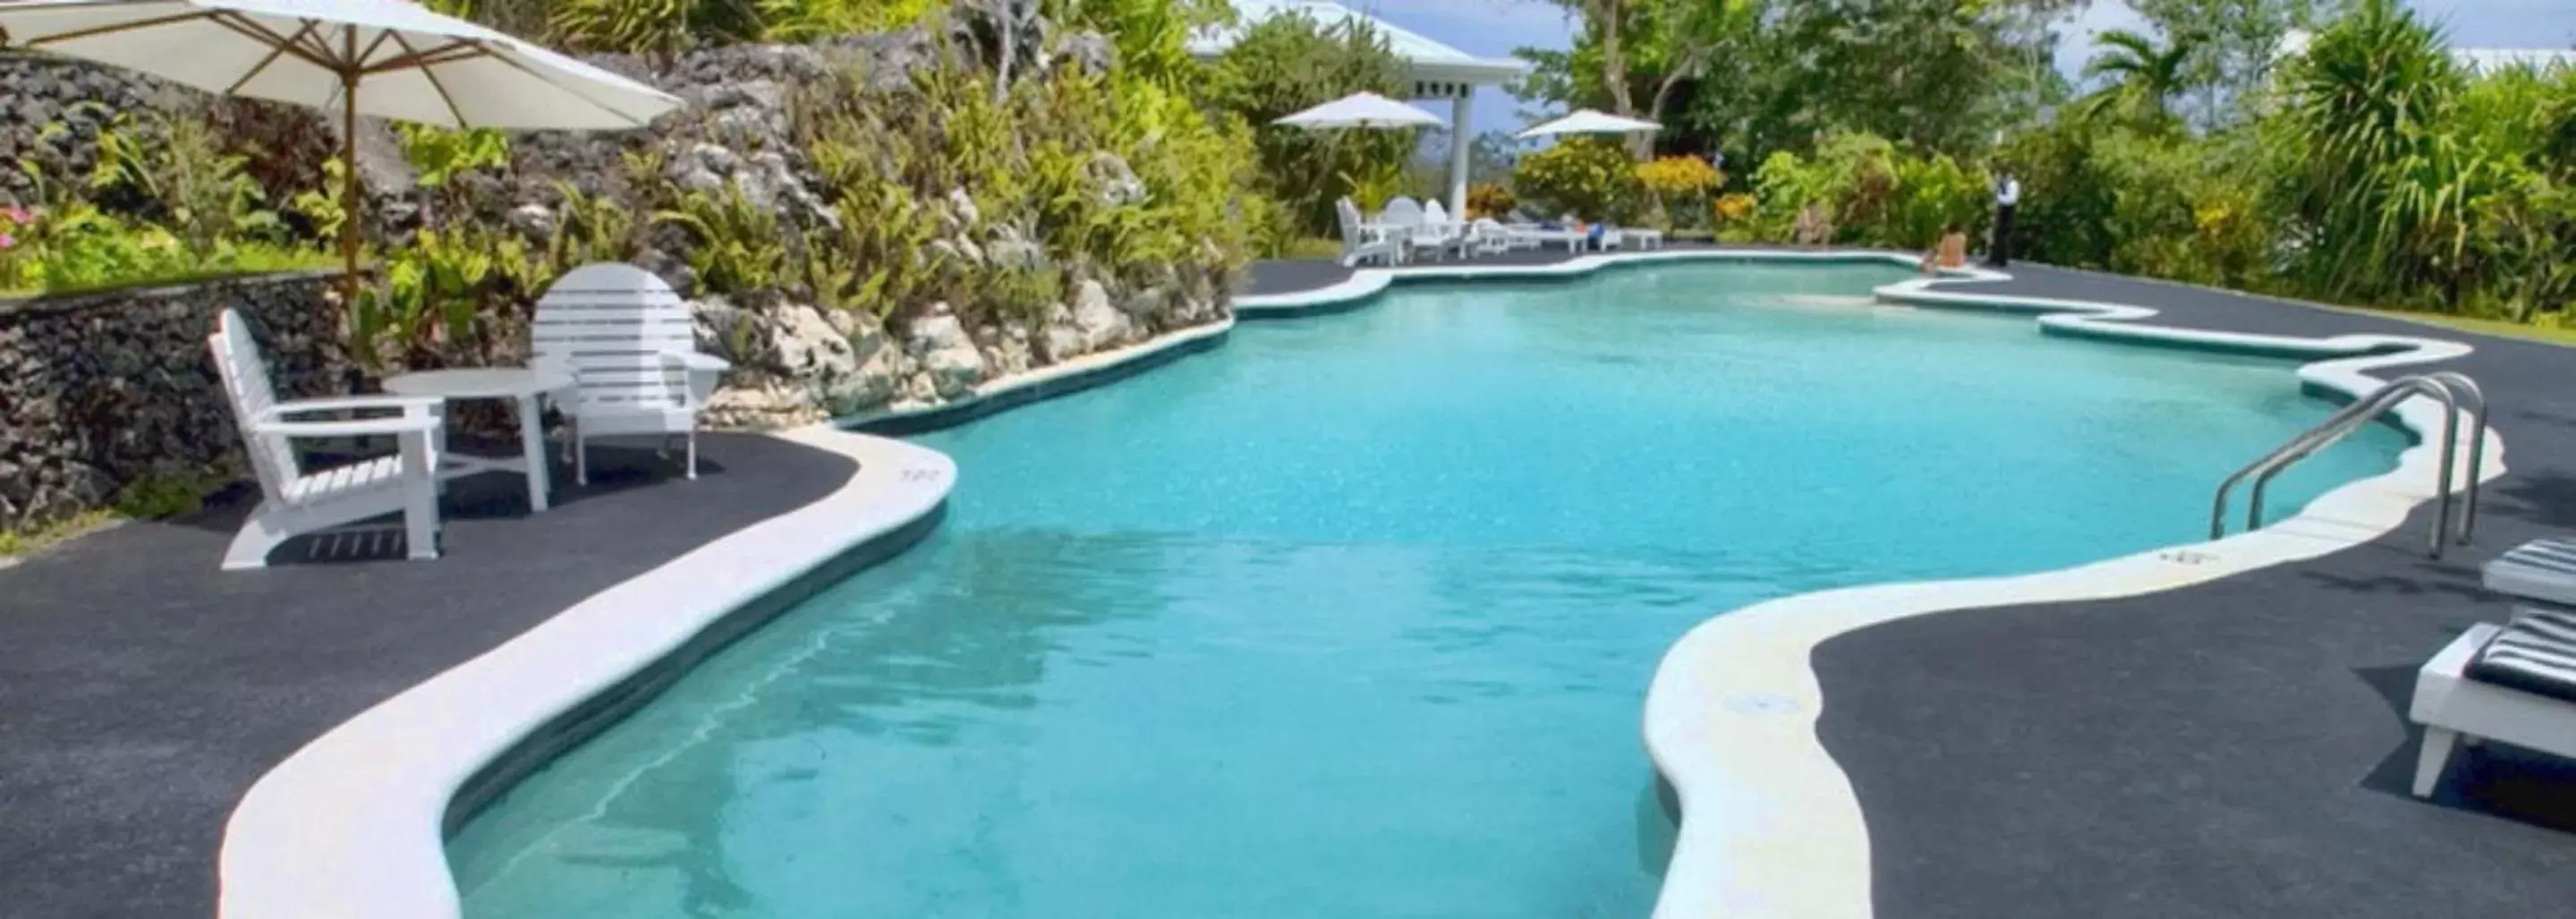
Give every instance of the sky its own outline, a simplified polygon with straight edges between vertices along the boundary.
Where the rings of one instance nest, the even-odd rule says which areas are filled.
[[[1559,7],[1545,0],[1338,0],[1342,3],[1481,57],[1507,57],[1513,49],[1525,46],[1566,47],[1571,29]],[[2576,46],[2576,3],[2569,0],[2412,0],[2411,5],[2446,25],[2453,45],[2463,47],[2555,48]],[[2097,0],[2065,28],[2058,64],[2072,75],[2090,55],[2090,35],[2106,29],[2143,28],[2138,16],[2118,0]],[[1522,127],[1517,101],[1493,88],[1476,97],[1472,119],[1476,132]]]

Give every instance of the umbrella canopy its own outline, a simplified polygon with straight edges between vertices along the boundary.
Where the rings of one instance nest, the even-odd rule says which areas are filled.
[[[1367,92],[1362,92],[1280,118],[1272,123],[1312,129],[1340,128],[1387,129],[1446,125],[1438,116],[1410,105]]]
[[[399,0],[28,0],[0,4],[0,43],[124,67],[213,93],[338,109],[344,120],[344,140],[354,162],[355,119],[362,114],[442,126],[514,129],[619,129],[640,127],[681,103],[665,93],[503,34]],[[341,240],[354,294],[358,220],[345,220]],[[344,191],[350,213],[357,211],[357,170],[351,167]]]
[[[1582,109],[1565,116],[1532,127],[1517,135],[1522,139],[1565,134],[1627,134],[1660,130],[1662,126],[1655,122],[1613,115],[1590,109]]]

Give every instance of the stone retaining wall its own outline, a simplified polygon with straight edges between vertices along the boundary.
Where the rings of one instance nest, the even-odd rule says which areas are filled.
[[[221,310],[235,308],[254,320],[282,398],[342,392],[350,371],[335,309],[324,300],[337,274],[303,273],[0,302],[0,528],[18,528],[52,521],[107,504],[128,484],[153,478],[200,478],[211,470],[241,468],[240,440],[205,343]]]

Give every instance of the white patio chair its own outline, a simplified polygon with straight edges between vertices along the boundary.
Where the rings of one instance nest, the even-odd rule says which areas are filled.
[[[662,279],[636,266],[601,262],[579,268],[558,279],[538,303],[532,326],[532,364],[568,373],[576,382],[570,398],[557,398],[571,427],[569,434],[578,481],[587,485],[587,445],[590,440],[609,437],[654,436],[686,438],[686,476],[696,478],[697,417],[729,363],[696,351],[693,317],[687,304]]]
[[[2426,798],[2436,788],[2455,747],[2491,739],[2558,756],[2576,758],[2576,608],[2576,539],[2542,539],[2516,548],[2485,567],[2485,581],[2490,590],[2536,602],[2517,606],[2507,625],[2476,624],[2420,668],[2409,717],[2425,728],[2412,792]]]
[[[1468,236],[1468,225],[1452,219],[1441,202],[1434,200],[1424,204],[1423,228],[1437,240],[1444,253],[1451,248],[1456,249],[1462,258],[1469,254],[1471,241]]]
[[[1398,244],[1380,228],[1366,224],[1357,206],[1346,196],[1337,201],[1336,206],[1343,239],[1343,253],[1339,262],[1346,268],[1375,258],[1393,266],[1398,256]]]
[[[1417,251],[1428,250],[1438,257],[1447,243],[1445,237],[1438,228],[1427,225],[1425,212],[1422,206],[1411,198],[1398,197],[1388,202],[1379,217],[1379,222],[1403,251],[1407,261]]]
[[[417,561],[436,558],[439,527],[435,447],[442,431],[438,400],[392,396],[363,396],[279,402],[264,362],[242,316],[225,309],[207,342],[263,497],[230,544],[221,565],[226,571],[265,567],[268,553],[290,538],[398,512],[403,515],[408,557]],[[395,435],[399,453],[308,472],[301,467],[292,440],[342,437]],[[308,420],[298,416],[371,411],[395,413],[373,418]]]

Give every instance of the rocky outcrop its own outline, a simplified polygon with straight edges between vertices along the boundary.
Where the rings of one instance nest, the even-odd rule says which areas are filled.
[[[178,287],[0,302],[0,526],[14,528],[40,524],[110,503],[124,487],[156,478],[196,481],[212,469],[241,469],[241,440],[206,347],[212,315],[235,308],[252,321],[279,393],[285,398],[343,392],[353,371],[344,353],[335,310],[326,299],[333,275],[295,275]]]
[[[368,179],[368,229],[382,239],[399,239],[433,213],[508,229],[542,252],[576,215],[567,210],[564,189],[623,203],[648,221],[633,260],[695,300],[703,349],[734,361],[708,416],[717,427],[769,428],[967,397],[986,381],[1220,318],[1226,309],[1220,292],[1188,293],[1181,281],[1124,282],[1134,265],[1105,269],[1057,264],[1033,228],[990,217],[965,188],[922,197],[924,216],[937,230],[917,251],[949,277],[952,304],[827,304],[799,277],[738,303],[707,295],[691,267],[692,234],[666,222],[654,224],[635,191],[651,182],[691,191],[738,190],[748,204],[772,218],[790,246],[827,245],[849,216],[836,212],[793,124],[800,90],[850,74],[875,92],[907,93],[928,70],[963,65],[1024,80],[1102,71],[1113,64],[1114,44],[1103,35],[1060,31],[1043,17],[1038,0],[959,0],[939,35],[926,25],[805,45],[723,47],[661,59],[607,55],[586,58],[596,66],[656,85],[689,103],[646,131],[611,133],[530,132],[514,135],[508,170],[459,174],[446,189],[415,188],[389,131],[371,122],[360,130],[360,172]],[[102,111],[76,106],[80,100],[105,101],[112,110],[144,110],[176,90],[124,71],[56,60],[0,55],[0,158],[31,145],[56,145],[74,161],[93,160]],[[1082,164],[1083,192],[1111,207],[1143,206],[1149,191],[1130,164],[1104,150]],[[983,296],[1011,279],[1013,292],[1064,289],[1055,302],[1000,304]],[[505,310],[487,310],[488,341],[524,340]],[[505,359],[489,347],[448,359],[468,363]],[[0,199],[25,184],[12,170],[0,169]],[[308,144],[332,129],[280,129]],[[309,177],[279,187],[317,187]]]

